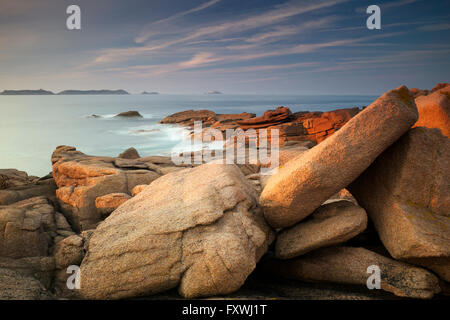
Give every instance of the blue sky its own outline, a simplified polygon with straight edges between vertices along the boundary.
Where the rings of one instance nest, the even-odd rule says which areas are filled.
[[[308,1],[226,0],[70,0],[0,0],[0,89],[36,89],[41,88],[57,91],[68,89],[125,89],[134,93],[145,90],[166,93],[202,93],[216,89],[225,93],[278,94],[378,94],[402,84],[412,87],[431,88],[437,83],[450,81],[450,1],[405,0],[391,1],[338,0]],[[66,9],[71,3],[81,6],[82,31],[69,31],[66,27]],[[366,7],[375,3],[381,7],[382,30],[367,30],[366,25]]]

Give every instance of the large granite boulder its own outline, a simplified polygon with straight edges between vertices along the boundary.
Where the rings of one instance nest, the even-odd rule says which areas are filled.
[[[413,128],[380,156],[349,188],[362,207],[364,207],[373,222],[384,245],[392,256],[397,259],[414,259],[425,264],[430,263],[429,267],[449,281],[450,253],[450,140],[437,129],[431,129],[423,127]]]
[[[376,253],[363,248],[345,247],[332,247],[318,250],[296,259],[288,260],[274,260],[268,261],[264,268],[267,272],[289,278],[310,282],[327,282],[358,285],[367,285],[368,280],[374,270],[368,267],[375,266],[380,269],[381,289],[402,297],[418,298],[427,299],[432,298],[434,294],[440,292],[439,282],[436,276],[426,270],[419,268],[388,258]]]
[[[149,162],[118,158],[89,156],[77,151],[74,147],[60,146],[54,152],[52,156],[53,170],[53,176],[58,187],[56,194],[63,213],[69,221],[73,229],[77,231],[93,228],[102,220],[102,212],[95,207],[95,200],[99,197],[112,193],[124,193],[131,194],[132,189],[137,185],[148,184],[161,176],[153,167],[159,167],[148,160]]]
[[[260,202],[263,206],[266,219],[273,227],[288,227],[300,221],[309,215],[326,200],[353,181],[389,146],[394,142],[416,122],[418,116],[415,103],[405,86],[386,92],[368,107],[355,116],[333,135],[318,145],[288,163],[270,178],[260,197]]]
[[[96,299],[113,299],[153,294],[177,287],[181,295],[187,298],[231,293],[239,288],[253,270],[273,239],[273,234],[270,228],[265,222],[258,204],[255,190],[247,181],[236,165],[206,164],[201,166],[168,174],[156,180],[133,198],[124,203],[99,225],[90,238],[86,255],[81,266],[81,292],[85,298]]]
[[[346,242],[365,230],[367,226],[367,215],[364,209],[348,201],[343,200],[341,201],[336,201],[323,205],[314,211],[312,215],[305,220],[290,228],[282,230],[277,237],[275,248],[275,257],[283,259],[287,259],[299,256],[316,249]]]

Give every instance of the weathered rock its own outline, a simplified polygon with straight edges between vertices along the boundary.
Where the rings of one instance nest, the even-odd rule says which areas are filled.
[[[128,111],[126,112],[122,112],[116,115],[115,117],[119,117],[134,118],[143,118],[143,116],[137,111]]]
[[[434,294],[440,292],[439,281],[433,274],[423,269],[412,266],[383,256],[363,248],[343,247],[334,247],[317,250],[302,257],[290,260],[269,261],[265,267],[267,271],[290,278],[311,282],[329,282],[360,285],[366,285],[369,277],[374,271],[368,272],[368,266],[379,266],[381,275],[381,289],[402,297],[406,297],[426,299],[432,298]]]
[[[18,202],[8,206],[0,206],[0,230],[2,230],[0,237],[0,256],[14,258],[18,258],[40,256],[46,256],[52,243],[52,236],[55,236],[56,227],[54,218],[55,212],[53,207],[46,198],[41,197],[37,197]]]
[[[362,207],[364,207],[373,222],[384,245],[392,256],[397,259],[420,259],[447,260],[447,267],[450,253],[450,140],[441,134],[440,130],[421,127],[413,128],[380,156],[349,188]]]
[[[145,189],[148,185],[139,185],[135,186],[132,190],[131,195],[134,197],[135,196]]]
[[[419,118],[414,127],[421,126],[431,128],[439,128],[446,137],[450,138],[450,94],[438,91],[433,93],[426,96],[421,96],[416,99],[415,102],[417,106],[419,114]]]
[[[168,174],[151,183],[147,188],[113,212],[107,219],[98,226],[89,240],[87,253],[81,265],[81,292],[85,298],[104,299],[121,298],[158,293],[179,286],[180,294],[188,298],[229,293],[238,289],[253,270],[257,262],[266,251],[273,238],[272,232],[265,222],[258,206],[254,189],[249,185],[241,171],[234,165],[206,164],[193,169],[188,169]]]
[[[166,117],[158,123],[165,124],[178,124],[188,126],[193,126],[194,121],[201,121],[204,123],[213,124],[216,120],[216,113],[212,111],[206,110],[188,110],[179,112]]]
[[[56,199],[55,197],[56,185],[53,179],[49,178],[47,179],[29,176],[25,172],[14,169],[0,169],[0,205],[8,205],[23,200],[39,196],[44,196],[52,200]]]
[[[0,268],[0,300],[45,300],[52,299],[52,296],[48,290],[36,279],[30,276],[23,275],[13,270],[8,269]]]
[[[83,238],[77,235],[72,235],[59,242],[54,253],[56,266],[59,269],[64,269],[71,265],[80,265],[83,258],[85,254],[84,247]]]
[[[260,197],[260,201],[263,206],[266,219],[273,227],[285,227],[290,226],[303,219],[310,214],[326,200],[358,177],[376,158],[383,151],[394,142],[414,124],[417,119],[417,109],[406,87],[401,87],[384,94],[368,107],[353,118],[343,127],[330,137],[315,147],[307,151],[301,156],[283,166],[278,173],[270,178]]]
[[[53,281],[55,269],[55,261],[54,257],[29,257],[16,259],[5,257],[0,257],[0,269],[7,269],[15,271],[23,275],[32,277],[38,280],[43,284],[45,288],[50,289]]]
[[[347,201],[343,200],[323,205],[315,210],[313,214],[306,220],[299,223],[293,227],[283,230],[278,234],[275,247],[275,254],[277,258],[286,259],[297,257],[313,250],[346,242],[366,229],[367,225],[367,215],[364,209]]]
[[[102,215],[108,215],[129,199],[131,199],[131,196],[125,193],[111,193],[113,194],[109,194],[96,198],[95,203],[95,205],[98,210],[98,211],[102,213]]]
[[[271,126],[285,122],[290,118],[292,114],[289,108],[281,106],[273,110],[269,110],[265,112],[263,116],[259,117],[253,118],[246,120],[237,121],[237,123],[243,130],[252,129],[266,128]]]
[[[52,156],[53,170],[53,175],[58,186],[56,193],[58,199],[63,213],[69,221],[72,227],[75,231],[86,230],[95,227],[97,223],[102,220],[102,213],[95,207],[95,199],[101,196],[112,193],[124,193],[131,194],[131,190],[137,185],[143,184],[147,184],[161,176],[159,174],[149,169],[143,169],[140,167],[127,166],[120,168],[115,165],[116,161],[127,162],[134,162],[137,160],[133,160],[105,157],[95,157],[86,155],[78,151],[74,147],[60,146],[55,151]]]
[[[136,159],[140,158],[140,156],[138,152],[135,148],[132,147],[127,149],[118,156],[119,158],[128,159]]]
[[[0,190],[6,189],[14,187],[20,187],[25,186],[36,183],[39,178],[30,176],[26,172],[13,169],[0,169]]]

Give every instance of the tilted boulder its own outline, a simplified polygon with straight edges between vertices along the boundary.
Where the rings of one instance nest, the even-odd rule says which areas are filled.
[[[348,201],[343,200],[333,202],[323,205],[314,211],[314,213],[307,219],[288,229],[284,229],[278,234],[275,247],[275,256],[278,258],[287,259],[297,257],[313,250],[323,247],[339,244],[351,239],[366,229],[367,225],[367,215],[364,209]]]
[[[373,222],[382,242],[391,255],[397,259],[413,259],[425,264],[430,263],[429,267],[449,282],[450,257],[450,140],[437,129],[432,129],[421,127],[412,129],[386,151],[354,182],[349,187],[350,191],[365,209]]]
[[[432,298],[434,294],[440,292],[439,282],[436,276],[426,270],[419,268],[388,258],[376,253],[363,248],[345,247],[333,247],[329,248],[325,248],[312,252],[302,257],[290,260],[274,260],[268,261],[264,268],[268,272],[280,275],[284,277],[310,282],[327,282],[358,285],[367,285],[369,278],[377,266],[379,268],[381,281],[381,289],[392,293],[401,297],[406,297],[427,299]]]
[[[344,125],[341,129],[321,143],[288,163],[270,178],[260,197],[260,202],[263,206],[266,219],[273,227],[288,227],[300,221],[309,215],[326,200],[357,178],[376,158],[380,154],[412,126],[417,120],[417,110],[414,102],[407,88],[403,86],[395,90],[388,91]]]
[[[115,299],[153,294],[177,287],[182,296],[189,298],[230,293],[240,288],[266,250],[273,239],[273,234],[270,228],[265,222],[257,202],[256,192],[236,165],[206,164],[192,169],[188,169],[168,174],[156,180],[133,198],[124,203],[99,225],[90,238],[87,253],[81,265],[81,293],[85,298],[96,299]]]
[[[145,162],[118,158],[89,156],[77,151],[74,147],[60,146],[54,152],[52,156],[53,170],[53,175],[58,188],[56,192],[57,197],[61,206],[62,212],[67,218],[75,231],[79,231],[94,228],[102,219],[102,212],[96,208],[95,203],[96,198],[111,193],[124,193],[131,194],[131,190],[137,185],[143,184],[147,184],[160,177],[160,174],[151,169]]]

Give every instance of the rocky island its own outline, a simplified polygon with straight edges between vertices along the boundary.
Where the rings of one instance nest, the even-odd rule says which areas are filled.
[[[202,121],[205,128],[254,130],[257,136],[263,129],[280,130],[279,169],[265,176],[260,173],[261,163],[225,164],[220,162],[186,165],[176,165],[170,157],[154,156],[142,157],[136,149],[130,148],[116,157],[86,155],[72,146],[58,146],[51,155],[52,173],[41,179],[13,169],[0,170],[0,290],[0,299],[118,299],[139,297],[165,299],[186,298],[279,299],[430,299],[449,295],[450,271],[450,124],[450,84],[440,84],[431,90],[409,89],[403,86],[385,93],[366,108],[343,109],[327,112],[293,112],[286,106],[267,111],[260,117],[250,113],[218,114],[208,110],[188,110],[168,116],[160,123],[192,127],[195,121]],[[381,271],[379,290],[369,290],[367,286],[370,269]],[[68,268],[80,268],[80,287],[68,287]]]
[[[65,90],[61,92],[58,93],[58,95],[127,95],[130,94],[126,91],[121,89],[117,90],[107,90],[103,89],[105,90]]]
[[[4,90],[4,91],[0,93],[0,95],[54,95],[54,93],[53,92],[41,89],[37,90]]]

